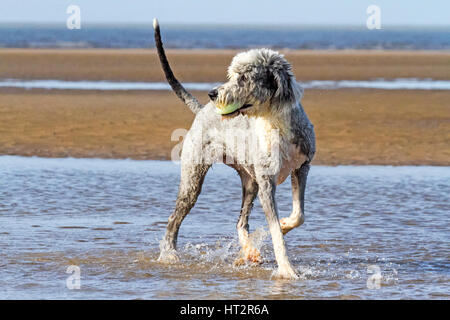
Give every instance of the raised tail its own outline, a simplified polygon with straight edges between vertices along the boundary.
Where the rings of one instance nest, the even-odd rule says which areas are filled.
[[[173,90],[180,99],[190,108],[192,112],[196,114],[202,109],[203,105],[200,104],[197,99],[190,94],[181,84],[175,77],[172,71],[166,56],[161,38],[159,24],[156,18],[153,21],[154,33],[155,41],[158,54],[161,64],[167,80]]]

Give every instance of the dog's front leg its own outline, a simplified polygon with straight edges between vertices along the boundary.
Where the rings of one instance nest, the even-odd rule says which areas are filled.
[[[307,178],[310,167],[309,163],[304,163],[300,168],[293,171],[291,175],[292,186],[293,204],[293,208],[291,213],[289,217],[283,218],[280,221],[281,226],[283,234],[285,234],[294,228],[299,226],[303,224],[305,219],[304,204],[304,200]]]
[[[169,218],[164,239],[161,241],[160,250],[160,255],[157,261],[170,263],[171,262],[177,262],[179,259],[176,253],[176,247],[179,228],[182,222],[194,205],[200,193],[204,178],[210,166],[203,164],[195,164],[187,162],[189,163],[182,163],[181,178],[175,209]]]
[[[299,277],[288,259],[286,247],[278,217],[275,200],[275,191],[276,187],[274,178],[266,175],[262,175],[257,178],[259,189],[258,195],[259,195],[260,202],[265,213],[272,239],[276,260],[279,268],[275,274],[276,277],[290,279],[296,279]]]

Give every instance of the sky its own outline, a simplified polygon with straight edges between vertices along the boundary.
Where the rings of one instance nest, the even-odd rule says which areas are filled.
[[[387,25],[433,26],[450,26],[450,0],[444,0],[307,0],[224,0],[220,1],[212,0],[0,0],[0,23],[65,23],[68,16],[66,10],[69,5],[78,5],[81,10],[81,19],[82,23],[134,24],[151,23],[153,17],[157,17],[161,23],[174,24],[263,24],[278,25],[283,24],[306,25],[361,25],[365,26],[368,15],[366,11],[367,7],[373,4],[379,6],[381,10],[381,23]]]

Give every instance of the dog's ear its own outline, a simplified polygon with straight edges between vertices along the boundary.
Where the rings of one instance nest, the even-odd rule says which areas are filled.
[[[274,89],[274,93],[271,100],[272,104],[277,107],[280,107],[287,104],[293,104],[297,102],[301,99],[303,91],[297,82],[292,72],[291,65],[283,58],[277,59],[271,64],[270,69],[270,76],[272,79]]]

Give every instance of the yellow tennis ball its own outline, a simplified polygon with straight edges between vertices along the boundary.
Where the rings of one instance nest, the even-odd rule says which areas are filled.
[[[239,109],[240,107],[240,105],[236,103],[231,104],[216,106],[216,111],[218,114],[225,115],[233,112]]]

